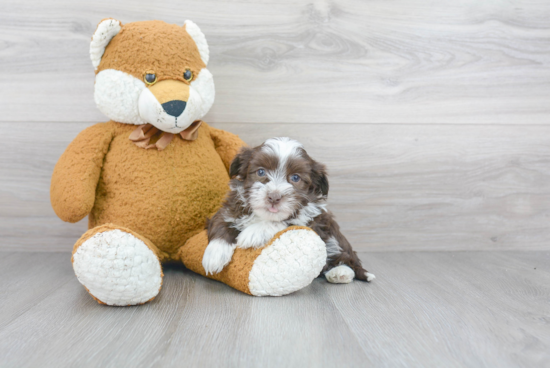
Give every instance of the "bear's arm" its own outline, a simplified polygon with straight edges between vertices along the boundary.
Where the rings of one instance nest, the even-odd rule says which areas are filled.
[[[58,161],[54,169],[51,181],[50,198],[52,206],[58,217],[64,221],[73,223],[79,221],[89,214],[94,205],[96,188],[98,183],[104,159],[114,135],[111,124],[100,123],[83,130],[69,145]]]
[[[217,152],[221,158],[228,172],[233,159],[240,149],[246,145],[237,135],[218,129],[208,126],[210,131],[210,135],[214,143]]]

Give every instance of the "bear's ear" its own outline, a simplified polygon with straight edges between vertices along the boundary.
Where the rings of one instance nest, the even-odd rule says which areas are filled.
[[[205,65],[207,65],[209,60],[209,50],[205,35],[202,32],[198,26],[193,22],[187,19],[184,23],[184,28],[194,41],[199,51],[201,58]]]
[[[103,20],[98,24],[97,28],[92,37],[92,40],[90,46],[90,56],[95,70],[97,71],[98,67],[100,63],[106,47],[114,36],[115,36],[121,31],[122,23],[115,19],[109,18]]]

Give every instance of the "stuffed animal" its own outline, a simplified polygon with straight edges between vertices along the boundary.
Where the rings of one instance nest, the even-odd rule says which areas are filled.
[[[209,49],[204,35],[195,23],[186,20],[183,26],[151,21],[124,24],[114,19],[105,19],[99,23],[90,44],[90,55],[96,73],[94,98],[98,108],[111,120],[85,129],[69,145],[56,164],[51,181],[51,204],[56,213],[63,221],[76,222],[88,216],[88,230],[74,245],[72,260],[76,276],[86,289],[99,303],[122,306],[141,304],[152,300],[160,291],[163,277],[162,263],[171,260],[182,261],[187,268],[206,277],[201,261],[208,242],[205,229],[205,220],[216,212],[228,190],[230,162],[244,144],[236,135],[214,128],[200,120],[211,108],[215,94],[212,74],[208,71]],[[316,233],[305,227],[290,227],[277,234],[265,245],[256,249],[237,249],[230,263],[219,273],[207,276],[249,294],[259,296],[288,294],[309,285],[319,274],[326,262],[325,245]]]

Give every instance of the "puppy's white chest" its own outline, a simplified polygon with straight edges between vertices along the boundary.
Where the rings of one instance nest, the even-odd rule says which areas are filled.
[[[237,247],[243,248],[258,247],[265,245],[270,240],[271,240],[276,233],[286,228],[288,226],[283,222],[259,221],[249,225],[241,231],[237,238]]]

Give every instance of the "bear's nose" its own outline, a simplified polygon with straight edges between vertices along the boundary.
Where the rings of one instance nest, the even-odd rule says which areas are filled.
[[[184,111],[186,106],[186,102],[185,101],[177,100],[173,100],[162,104],[162,106],[165,112],[170,115],[176,117],[180,116],[183,111]]]

